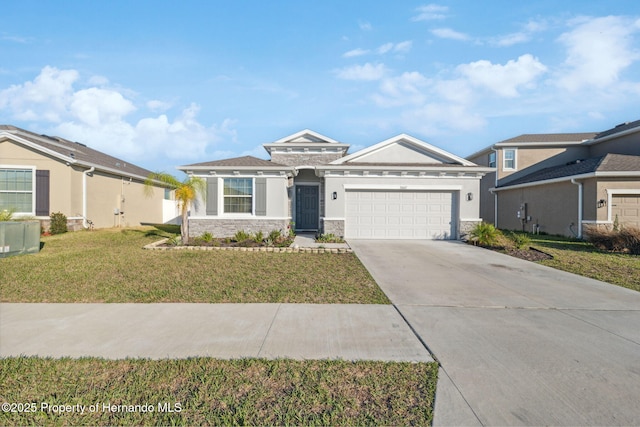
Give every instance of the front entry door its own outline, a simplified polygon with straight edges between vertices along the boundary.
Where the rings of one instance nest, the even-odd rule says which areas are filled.
[[[296,188],[296,221],[295,228],[299,230],[318,230],[319,216],[319,186],[314,186],[298,185]]]

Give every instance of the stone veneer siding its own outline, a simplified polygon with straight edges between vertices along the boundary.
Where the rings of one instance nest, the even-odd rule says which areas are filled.
[[[272,152],[271,159],[273,162],[290,166],[297,166],[308,165],[310,166],[327,164],[342,157],[342,153],[316,153],[312,152],[306,153],[288,153]]]
[[[460,221],[459,233],[459,237],[462,239],[463,238],[477,225],[481,223],[481,221]]]
[[[275,230],[280,230],[284,233],[288,233],[289,220],[285,219],[280,220],[276,219],[260,219],[252,217],[245,219],[228,219],[222,218],[200,219],[189,219],[189,237],[196,237],[201,235],[205,232],[210,232],[216,237],[232,237],[237,231],[242,230],[250,233],[254,233],[261,231],[266,235]]]
[[[345,220],[334,220],[322,218],[322,234],[332,234],[336,236],[344,237],[344,232]]]

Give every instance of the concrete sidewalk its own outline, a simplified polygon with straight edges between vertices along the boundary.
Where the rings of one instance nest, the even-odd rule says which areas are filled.
[[[223,358],[252,358],[334,359],[427,362],[434,361],[392,305],[326,304],[193,304],[172,303],[154,304],[27,304],[1,303],[0,308],[0,357],[25,355],[29,356],[72,357],[92,356],[110,359],[133,358],[182,358],[200,356]]]

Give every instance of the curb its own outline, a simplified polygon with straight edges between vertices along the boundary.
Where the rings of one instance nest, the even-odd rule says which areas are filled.
[[[144,246],[143,249],[150,250],[180,250],[203,251],[213,251],[217,250],[228,251],[251,252],[262,252],[285,253],[331,253],[336,254],[349,253],[353,252],[351,248],[304,248],[282,247],[225,247],[203,246],[159,246],[165,243],[169,239],[164,239]]]

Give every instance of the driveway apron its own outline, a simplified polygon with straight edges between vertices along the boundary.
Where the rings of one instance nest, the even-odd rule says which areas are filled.
[[[380,286],[441,365],[436,400],[434,425],[640,425],[640,293],[458,242],[446,241],[378,241],[350,240],[349,244]]]

